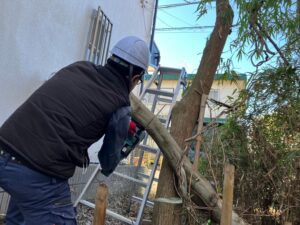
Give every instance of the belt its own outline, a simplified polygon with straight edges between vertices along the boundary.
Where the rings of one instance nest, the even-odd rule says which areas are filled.
[[[11,155],[11,154],[7,152],[2,149],[0,149],[0,156],[8,156],[10,161],[18,164],[22,164],[21,161],[19,161],[16,157],[12,156]]]

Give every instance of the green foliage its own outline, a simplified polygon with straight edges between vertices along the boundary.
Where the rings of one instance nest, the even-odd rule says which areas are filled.
[[[244,56],[249,57],[254,66],[259,66],[267,62],[271,62],[274,57],[281,61],[285,59],[280,59],[279,50],[283,52],[288,61],[293,60],[300,61],[295,55],[295,51],[299,53],[300,49],[299,47],[300,23],[300,19],[296,12],[297,10],[297,0],[254,0],[250,1],[240,0],[234,0],[230,2],[235,10],[235,24],[234,26],[237,30],[237,34],[233,41],[230,44],[230,50],[234,53],[233,57],[240,61]],[[207,13],[212,4],[213,1],[209,0],[199,1],[199,4],[197,10],[200,17]],[[279,47],[276,43],[280,43]]]
[[[260,209],[260,212],[267,216],[270,205],[286,213],[284,216],[288,217],[289,208],[294,206],[288,205],[292,198],[299,198],[300,196],[293,196],[290,187],[295,182],[296,172],[296,165],[300,160],[300,98],[299,94],[300,90],[299,70],[289,68],[279,67],[267,69],[261,73],[257,74],[256,78],[251,80],[247,89],[241,92],[239,98],[236,103],[239,107],[230,114],[225,124],[212,131],[207,135],[204,145],[205,150],[210,167],[206,167],[206,175],[209,180],[216,179],[219,183],[224,178],[222,173],[224,162],[228,161],[236,167],[235,182],[235,206],[241,209],[247,210],[249,214],[254,214],[255,210]],[[261,217],[261,223],[263,223],[264,218],[268,218],[274,222],[278,222],[278,218],[268,217]],[[258,222],[258,217],[249,217],[248,219],[253,222]]]
[[[300,90],[300,77],[298,73],[297,75],[297,70],[290,67],[279,67],[277,68],[273,68],[267,69],[260,73],[256,74],[252,81],[249,85],[249,99],[248,103],[250,107],[249,108],[248,116],[256,116],[264,114],[268,114],[275,111],[283,116],[285,110],[289,109],[291,106],[295,107],[295,105],[299,104]]]
[[[205,175],[207,170],[208,170],[209,166],[209,163],[207,159],[203,158],[204,159],[200,159],[199,162],[198,171],[203,175]]]
[[[266,52],[268,46],[271,51],[275,52],[274,46],[271,46],[267,36],[269,36],[276,40],[284,40],[285,44],[289,44],[289,39],[296,34],[299,34],[299,30],[297,30],[296,13],[296,6],[295,8],[296,1],[286,0],[280,0],[276,1],[270,0],[255,0],[251,1],[237,0],[235,2],[238,12],[239,12],[237,21],[238,27],[238,32],[237,39],[232,44],[232,49],[236,49],[237,54],[240,58],[245,55],[244,53],[247,48],[252,49],[252,54],[258,59],[262,59],[267,56],[272,57],[272,54]],[[261,25],[262,29],[258,28],[257,23]],[[258,32],[254,32],[256,28]]]
[[[211,225],[212,221],[210,219],[204,224],[207,225]]]
[[[236,58],[240,60],[247,56],[257,71],[251,71],[246,89],[241,91],[231,113],[228,117],[225,125],[212,129],[206,134],[203,146],[205,156],[202,160],[198,170],[214,183],[218,191],[222,185],[224,163],[228,161],[236,166],[235,181],[235,208],[249,215],[248,222],[252,224],[283,224],[283,219],[292,221],[300,222],[294,215],[298,215],[300,209],[296,207],[295,199],[300,199],[299,191],[292,189],[299,181],[299,170],[297,173],[297,166],[300,162],[300,47],[300,15],[297,0],[231,0],[232,5],[235,10],[235,24],[233,28],[237,29],[237,34],[235,38],[230,44],[232,55],[230,59],[223,59],[219,68],[222,72],[225,80],[230,76],[235,76],[232,60]],[[199,2],[198,11],[200,17],[206,13],[213,2],[206,0]],[[269,207],[278,209],[279,217],[272,217],[269,211]]]
[[[200,1],[198,6],[196,12],[198,12],[198,19],[207,13],[208,6],[210,8],[212,7],[211,4],[213,1],[214,0],[203,0],[201,1]]]

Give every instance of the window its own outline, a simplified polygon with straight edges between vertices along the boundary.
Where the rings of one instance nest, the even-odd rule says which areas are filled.
[[[220,101],[220,94],[218,89],[211,89],[209,95],[208,99],[209,97],[209,99],[213,99],[217,101]]]
[[[86,54],[86,60],[92,62],[96,64],[104,65],[107,59],[111,36],[112,28],[112,23],[99,7],[98,10],[94,10],[93,13],[92,18],[89,35],[89,39]]]

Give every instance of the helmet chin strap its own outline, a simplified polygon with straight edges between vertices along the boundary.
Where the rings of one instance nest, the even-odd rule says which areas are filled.
[[[133,66],[131,63],[129,66],[129,86],[130,92],[132,89],[132,85],[134,84],[132,84],[133,70]]]
[[[110,59],[116,63],[117,63],[125,67],[129,68],[129,74],[125,77],[128,78],[129,90],[130,91],[131,91],[133,83],[132,85],[132,81],[133,73],[134,66],[131,64],[125,62],[119,58],[114,56],[113,54],[110,58]]]

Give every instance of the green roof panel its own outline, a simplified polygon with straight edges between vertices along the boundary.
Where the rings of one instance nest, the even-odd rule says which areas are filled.
[[[233,76],[229,74],[226,75],[222,74],[216,74],[214,78],[214,80],[242,80],[247,81],[247,77],[246,74],[237,74],[237,76]],[[164,79],[162,80],[176,80],[178,79],[178,75],[174,74],[164,74]],[[197,74],[187,74],[187,80],[192,80],[195,76]],[[150,80],[151,76],[150,74],[145,74],[145,80]]]

